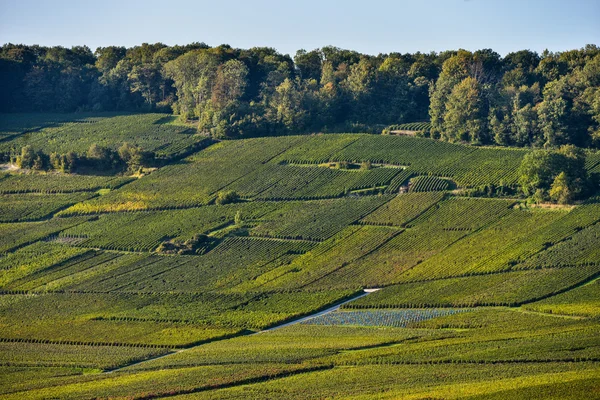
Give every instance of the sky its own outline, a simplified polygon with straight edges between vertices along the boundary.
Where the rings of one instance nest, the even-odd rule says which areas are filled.
[[[297,49],[310,50],[330,45],[370,54],[442,51],[461,48],[469,50],[491,48],[502,55],[522,49],[559,51],[580,48],[588,44],[600,45],[600,0],[345,0],[245,0],[160,0],[0,0],[0,44],[13,43],[72,46],[87,45],[93,50],[100,46],[119,45],[128,47],[145,43],[161,42],[168,45],[204,42],[214,47],[224,43],[239,48],[272,46],[282,53],[294,55]]]

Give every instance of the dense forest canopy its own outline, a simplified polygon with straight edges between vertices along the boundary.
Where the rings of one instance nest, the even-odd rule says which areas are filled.
[[[68,48],[6,44],[0,48],[0,112],[26,111],[69,112],[81,110],[102,111],[172,111],[186,119],[198,119],[198,129],[218,137],[245,137],[316,131],[373,131],[386,125],[431,120],[431,129],[426,134],[449,141],[512,146],[552,147],[569,144],[585,147],[600,147],[600,48],[595,45],[562,53],[519,51],[502,56],[489,49],[472,52],[463,50],[432,53],[366,55],[330,46],[311,51],[299,50],[293,58],[270,48],[236,49],[226,45],[211,47],[201,42],[176,47],[157,43],[128,48],[116,46],[101,47],[92,52],[86,45]]]

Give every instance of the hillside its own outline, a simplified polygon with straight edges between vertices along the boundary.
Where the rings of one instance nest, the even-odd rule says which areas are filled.
[[[117,150],[125,141],[155,153],[161,161],[157,167],[141,169],[141,173],[93,175],[18,171],[7,167],[0,175],[0,399],[159,398],[198,399],[298,398],[403,398],[410,399],[599,398],[600,360],[600,205],[595,197],[571,206],[533,207],[511,191],[518,186],[518,168],[529,149],[478,147],[409,136],[357,134],[296,135],[217,141],[206,138],[165,114],[95,114],[16,114],[0,123],[0,153],[30,145],[45,153],[85,150],[95,143]],[[506,187],[506,194],[469,196],[479,187]],[[600,155],[590,154],[585,166],[591,174],[599,173]]]
[[[454,142],[517,147],[575,145],[579,147],[600,148],[600,107],[597,100],[600,93],[600,47],[594,41],[584,47],[554,52],[546,50],[540,54],[528,48],[500,54],[489,47],[470,52],[461,47],[440,52],[384,53],[373,55],[331,46],[285,54],[270,47],[235,48],[226,44],[213,47],[199,42],[170,46],[159,42],[127,47],[110,45],[93,50],[86,46],[45,46],[7,43],[0,47],[0,87],[0,112],[174,112],[182,120],[195,122],[198,132],[221,138],[243,138],[316,132],[360,132],[417,135]],[[186,135],[171,126],[170,131],[177,137],[169,151],[187,142]],[[59,140],[51,146],[59,149],[65,143]],[[136,132],[136,126],[128,126],[128,134]]]

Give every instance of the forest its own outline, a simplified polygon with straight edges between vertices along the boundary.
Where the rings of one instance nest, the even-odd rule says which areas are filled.
[[[439,53],[389,54],[369,55],[330,46],[310,51],[300,50],[292,57],[264,47],[237,49],[224,44],[213,48],[202,42],[179,46],[144,44],[129,48],[114,46],[96,48],[94,52],[85,45],[69,48],[5,44],[0,50],[0,112],[164,112],[178,114],[183,121],[195,121],[199,132],[218,138],[237,138],[319,132],[380,132],[388,125],[430,121],[421,135],[452,142],[487,145],[552,148],[570,144],[580,147],[600,147],[600,48],[595,45],[564,52],[545,51],[541,54],[527,50],[509,53],[503,57],[492,49],[446,51]]]

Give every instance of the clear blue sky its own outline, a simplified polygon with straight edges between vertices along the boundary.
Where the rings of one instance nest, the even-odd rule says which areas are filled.
[[[600,45],[600,0],[372,0],[244,0],[170,0],[101,0],[0,0],[0,43],[15,43],[68,46],[85,44],[94,50],[97,46],[116,45],[131,46],[145,42],[161,42],[171,45],[199,41],[214,46],[224,43],[237,47],[269,46],[291,55],[299,48],[310,50],[327,44],[371,54],[395,52],[436,51],[461,48],[470,49],[491,48],[503,55],[521,49],[560,51],[582,47],[589,43]]]

